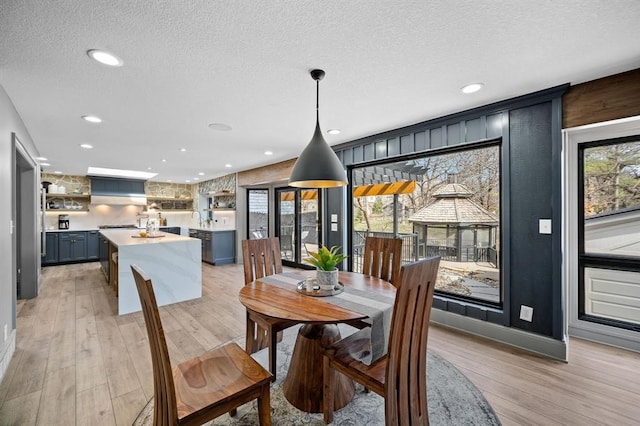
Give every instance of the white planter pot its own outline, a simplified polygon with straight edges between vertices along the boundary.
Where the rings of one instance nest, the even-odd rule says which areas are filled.
[[[338,283],[338,270],[337,268],[332,271],[317,270],[317,281],[319,286],[321,290],[332,290],[337,287]]]

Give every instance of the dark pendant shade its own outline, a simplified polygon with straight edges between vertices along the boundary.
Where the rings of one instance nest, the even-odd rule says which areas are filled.
[[[292,170],[289,181],[290,186],[305,188],[329,188],[345,186],[348,182],[344,168],[338,157],[324,139],[319,125],[318,102],[316,108],[316,125],[314,134],[311,140],[299,156]],[[316,82],[324,76],[324,72],[320,70],[314,70],[310,73]]]

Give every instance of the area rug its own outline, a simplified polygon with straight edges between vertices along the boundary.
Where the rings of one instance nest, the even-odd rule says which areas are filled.
[[[498,418],[480,391],[458,370],[451,364],[433,351],[428,351],[428,402],[429,420],[431,425],[500,425]],[[293,406],[284,398],[281,386],[286,374],[295,341],[297,326],[285,331],[283,339],[278,345],[277,359],[278,363],[277,378],[271,389],[272,425],[295,426],[302,425],[309,426],[324,425],[322,414],[302,412]],[[360,385],[356,385],[356,393],[352,401],[343,408],[334,412],[334,420],[332,425],[341,426],[384,426],[384,400],[373,392],[365,393]],[[224,414],[207,425],[224,426],[248,426],[258,425],[257,405],[255,401],[238,408],[238,413],[234,418]],[[134,423],[134,426],[150,426],[152,422],[153,400],[149,400]],[[253,355],[263,365],[267,365],[267,353],[265,349]],[[341,329],[344,335],[349,334],[349,329]],[[243,346],[243,340],[239,340],[238,345]]]

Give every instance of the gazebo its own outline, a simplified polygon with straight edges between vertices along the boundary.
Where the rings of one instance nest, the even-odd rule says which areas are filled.
[[[429,256],[440,255],[442,259],[461,262],[484,261],[497,265],[497,253],[496,244],[499,221],[497,216],[470,199],[473,193],[462,184],[454,183],[442,185],[433,195],[434,201],[412,215],[408,220],[413,223],[414,232],[418,235],[418,243],[421,250],[421,255]]]

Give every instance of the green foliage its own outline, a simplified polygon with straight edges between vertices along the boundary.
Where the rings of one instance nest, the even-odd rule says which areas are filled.
[[[383,205],[381,197],[377,196],[372,207],[372,213],[377,214],[382,214],[383,209]]]
[[[339,254],[340,247],[336,246],[332,246],[329,250],[326,246],[321,246],[317,252],[309,252],[311,257],[304,260],[315,266],[318,270],[331,271],[335,269],[337,264],[338,264],[348,257],[340,253]]]

